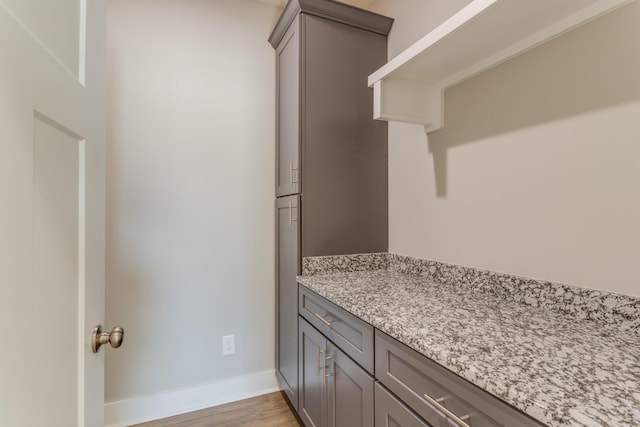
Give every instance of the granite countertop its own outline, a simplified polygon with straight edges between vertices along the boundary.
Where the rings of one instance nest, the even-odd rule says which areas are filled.
[[[558,426],[640,426],[640,337],[636,330],[624,330],[614,325],[578,318],[541,307],[534,307],[485,292],[470,292],[468,288],[442,284],[422,276],[384,269],[349,272],[331,272],[299,277],[298,282],[446,368],[547,425]]]

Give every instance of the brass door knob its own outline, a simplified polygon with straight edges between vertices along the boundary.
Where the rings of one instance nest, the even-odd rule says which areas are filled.
[[[98,325],[92,330],[91,342],[91,346],[93,353],[97,353],[100,347],[105,344],[109,343],[113,348],[117,348],[121,346],[123,341],[124,333],[124,329],[118,326],[114,327],[111,332],[102,332],[102,325]]]

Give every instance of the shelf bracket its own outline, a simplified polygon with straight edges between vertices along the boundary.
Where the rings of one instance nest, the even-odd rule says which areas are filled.
[[[397,78],[387,78],[373,83],[374,95],[374,119],[378,120],[397,121],[424,125],[428,132],[439,129],[443,127],[443,101],[444,90],[436,86],[418,81],[414,81]]]

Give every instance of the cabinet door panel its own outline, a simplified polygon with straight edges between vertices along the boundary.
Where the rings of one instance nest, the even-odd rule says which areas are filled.
[[[327,353],[331,356],[327,380],[328,394],[328,427],[374,427],[374,381],[371,376],[334,345],[330,341],[327,345]]]
[[[376,427],[431,427],[407,408],[403,403],[396,398],[377,382],[375,388],[375,421]]]
[[[298,351],[297,288],[296,277],[300,270],[299,243],[299,208],[299,196],[291,196],[276,200],[277,220],[276,224],[277,234],[277,263],[276,328],[276,371],[281,384],[293,406],[297,409],[298,405]]]
[[[299,318],[299,372],[300,383],[299,414],[306,427],[322,427],[326,426],[326,389],[323,377],[325,369],[322,369],[322,363],[325,362],[326,346],[327,342],[324,336],[302,318]]]
[[[300,141],[299,110],[300,94],[299,86],[300,82],[300,49],[299,18],[295,18],[276,50],[277,82],[276,107],[277,111],[276,134],[276,193],[278,197],[291,194],[300,193],[299,147]]]

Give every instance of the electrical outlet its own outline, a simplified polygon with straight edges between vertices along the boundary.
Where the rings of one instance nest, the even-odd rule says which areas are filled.
[[[222,339],[222,355],[231,355],[235,353],[235,335],[229,335],[227,336],[223,336]]]

